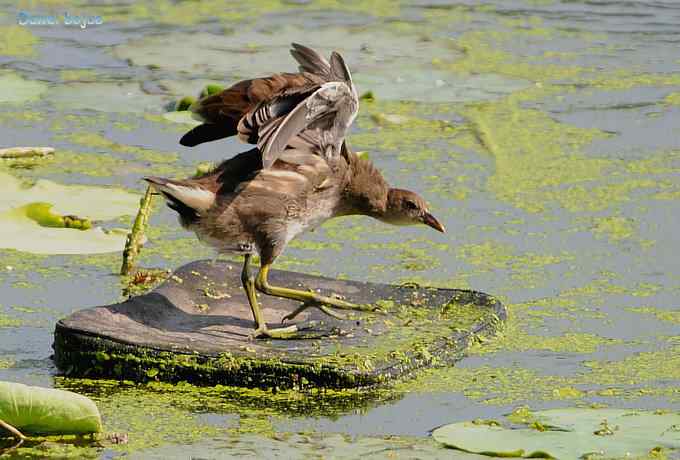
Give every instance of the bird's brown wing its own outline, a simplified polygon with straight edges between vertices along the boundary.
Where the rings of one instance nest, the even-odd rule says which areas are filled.
[[[266,77],[241,81],[219,93],[205,97],[193,104],[190,108],[194,117],[204,122],[186,133],[180,140],[180,144],[192,147],[202,143],[232,136],[238,134],[238,126],[240,119],[264,102],[273,100],[281,95],[318,87],[321,82],[320,77],[310,74],[281,73]]]
[[[190,107],[196,117],[205,122],[186,134],[179,143],[189,146],[238,134],[240,139],[247,143],[256,144],[262,153],[262,162],[265,169],[270,168],[283,151],[296,136],[311,147],[314,152],[329,155],[338,153],[346,132],[356,115],[358,108],[358,98],[349,70],[341,56],[333,51],[330,62],[313,50],[298,44],[293,44],[292,55],[299,63],[301,74],[277,74],[270,77],[242,81],[218,94],[202,99]]]
[[[339,154],[346,134],[358,111],[358,97],[348,69],[342,57],[334,52],[331,56],[331,60],[328,69],[334,80],[324,83],[313,92],[298,92],[298,97],[304,96],[304,100],[299,101],[285,116],[274,117],[261,124],[262,128],[259,132],[258,146],[262,153],[263,168],[269,168],[294,138],[298,136],[312,146],[315,153],[328,157]]]

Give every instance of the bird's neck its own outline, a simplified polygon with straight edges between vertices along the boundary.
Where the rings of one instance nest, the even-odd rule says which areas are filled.
[[[346,186],[344,187],[343,200],[344,214],[359,214],[366,215],[380,219],[385,213],[387,205],[387,199],[389,190],[389,186],[378,169],[366,158],[361,158],[347,148],[345,148],[343,153],[348,163],[348,173]]]

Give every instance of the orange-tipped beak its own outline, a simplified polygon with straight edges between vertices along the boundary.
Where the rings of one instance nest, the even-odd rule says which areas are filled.
[[[432,215],[428,213],[425,213],[423,217],[423,223],[427,225],[440,232],[445,233],[446,231],[444,226]]]

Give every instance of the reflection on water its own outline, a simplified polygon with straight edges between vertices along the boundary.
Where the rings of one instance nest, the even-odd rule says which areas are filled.
[[[677,296],[680,268],[677,261],[679,201],[680,4],[673,1],[574,1],[562,0],[362,2],[293,2],[259,1],[225,7],[221,4],[159,1],[143,4],[128,2],[70,9],[103,16],[104,23],[84,30],[55,26],[20,28],[14,24],[16,5],[8,3],[0,20],[0,47],[0,81],[12,81],[12,102],[0,91],[0,137],[3,145],[50,145],[58,148],[54,159],[2,162],[0,168],[28,181],[43,178],[70,184],[114,185],[141,192],[140,176],[149,173],[181,176],[193,173],[196,163],[230,156],[245,148],[234,140],[187,149],[176,142],[186,127],[160,118],[164,105],[213,81],[223,82],[295,68],[286,50],[292,40],[345,53],[362,92],[372,90],[377,101],[364,102],[350,141],[356,150],[367,150],[392,184],[423,191],[450,233],[439,237],[417,228],[391,228],[365,218],[339,219],[291,244],[280,266],[313,273],[386,282],[416,281],[451,287],[471,287],[498,295],[511,307],[511,319],[505,334],[492,344],[479,346],[457,369],[436,369],[398,387],[401,397],[354,414],[312,417],[265,414],[271,430],[420,435],[440,424],[471,418],[490,418],[524,403],[536,408],[595,402],[624,407],[680,409]],[[52,386],[51,334],[54,321],[76,309],[119,299],[118,255],[41,256],[2,250],[0,254],[0,378]],[[211,255],[176,225],[172,212],[158,206],[143,256],[143,265],[168,268]],[[220,408],[178,408],[200,426],[215,427],[238,408]],[[105,414],[115,426],[116,394],[103,403]],[[20,7],[46,13],[61,5],[28,3]],[[46,84],[48,90],[37,97],[21,82]],[[188,437],[167,442],[194,442],[203,438]]]

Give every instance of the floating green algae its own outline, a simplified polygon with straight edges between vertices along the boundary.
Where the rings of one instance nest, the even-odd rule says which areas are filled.
[[[97,380],[58,378],[56,382],[58,387],[80,392],[94,399],[100,407],[106,432],[130,432],[129,443],[114,449],[132,452],[172,443],[189,444],[224,433],[228,428],[234,437],[249,433],[264,435],[272,433],[271,418],[279,415],[288,417],[321,415],[334,417],[355,410],[359,407],[369,407],[381,401],[388,401],[396,396],[388,392],[378,393],[364,390],[326,391],[321,392],[269,391],[222,386],[198,387],[184,383],[174,385],[152,382],[145,384]],[[202,412],[212,412],[218,419],[217,424],[202,416]]]
[[[516,254],[512,246],[505,244],[501,244],[491,241],[487,241],[480,244],[470,244],[457,247],[457,256],[467,261],[471,264],[485,270],[490,270],[502,268],[518,268],[523,267],[541,269],[548,265],[558,264],[566,261],[573,260],[573,256],[568,254],[554,255],[544,255],[532,253],[522,254]]]
[[[640,86],[669,86],[677,84],[675,76],[662,74],[645,74],[619,70],[592,77],[588,69],[568,66],[547,66],[542,63],[531,63],[526,59],[501,50],[502,43],[513,37],[542,33],[534,28],[526,30],[499,31],[485,30],[465,33],[455,41],[462,51],[462,56],[452,64],[442,65],[452,71],[460,73],[476,72],[501,74],[536,81],[535,87],[520,91],[496,101],[466,105],[460,112],[469,121],[468,129],[454,141],[462,147],[485,151],[493,155],[496,167],[495,174],[488,180],[489,188],[499,198],[529,212],[552,211],[556,205],[573,212],[602,210],[618,203],[629,201],[632,194],[640,190],[658,188],[658,181],[628,176],[624,181],[609,181],[610,176],[629,166],[625,163],[583,155],[582,150],[594,141],[609,138],[611,134],[592,129],[579,128],[555,121],[544,112],[525,106],[528,101],[539,101],[551,94],[567,94],[584,85],[598,89],[619,90]],[[560,85],[550,83],[559,79]],[[586,43],[591,38],[582,37]]]
[[[456,250],[456,255],[459,259],[464,260],[474,267],[477,274],[497,270],[508,270],[510,279],[519,284],[524,288],[536,287],[546,280],[549,275],[546,269],[552,266],[558,266],[574,260],[574,256],[565,252],[558,255],[540,254],[532,253],[518,254],[510,245],[489,241],[479,244],[467,244],[459,246]]]
[[[647,306],[645,307],[640,307],[628,308],[627,310],[632,312],[644,314],[649,314],[654,316],[660,320],[678,324],[680,324],[680,309],[676,309],[666,310]]]
[[[419,272],[436,267],[440,265],[440,254],[449,252],[449,246],[445,243],[441,243],[422,237],[417,238],[410,238],[404,241],[397,241],[381,243],[361,243],[357,244],[357,248],[368,251],[383,250],[388,254],[387,258],[389,262],[385,264],[374,264],[371,270],[378,271],[383,271],[406,270],[410,272]]]
[[[560,335],[542,336],[529,334],[524,330],[525,324],[521,324],[511,318],[493,340],[480,342],[472,346],[469,351],[469,355],[482,355],[500,352],[516,352],[549,351],[557,353],[593,353],[607,346],[622,344],[622,340],[604,338],[593,334],[574,332],[568,332]]]
[[[0,328],[8,328],[21,326],[23,323],[20,319],[13,318],[7,315],[0,313]]]
[[[429,438],[417,436],[372,436],[368,435],[350,436],[345,434],[304,432],[298,433],[274,432],[269,434],[255,433],[245,433],[231,436],[227,439],[217,437],[191,446],[192,455],[208,458],[220,457],[228,450],[229,455],[238,458],[265,458],[273,456],[284,458],[321,458],[372,459],[377,460],[386,458],[433,459],[450,456],[450,451]],[[179,446],[169,445],[164,447],[132,453],[130,458],[135,459],[158,458],[167,458],[176,453]],[[463,454],[459,458],[469,458]]]
[[[583,129],[558,123],[539,110],[520,108],[521,93],[516,93],[500,102],[477,104],[466,108],[462,112],[470,122],[470,132],[458,140],[461,146],[474,148],[476,144],[492,155],[495,161],[495,172],[489,179],[488,188],[500,199],[530,212],[543,212],[554,202],[570,210],[581,210],[589,201],[594,209],[607,207],[611,201],[611,196],[594,197],[582,196],[586,193],[576,193],[579,184],[600,179],[610,166],[611,161],[583,156],[578,150],[598,138],[607,138],[606,134],[595,129]]]
[[[250,20],[253,16],[257,17],[265,12],[273,12],[282,8],[282,3],[277,0],[259,0],[246,4],[225,5],[216,0],[210,0],[201,4],[201,8],[197,8],[193,5],[188,3],[177,3],[167,0],[154,0],[142,4],[136,3],[114,8],[102,8],[107,20],[121,21],[140,20],[152,20],[156,23],[164,24],[183,25],[197,24],[203,22],[216,19],[222,22],[235,24],[241,22]]]
[[[433,116],[438,105],[428,106],[414,102],[394,101],[380,101],[362,106],[362,111],[359,115],[356,122],[365,131],[352,135],[351,144],[366,150],[378,149],[383,152],[396,151],[413,161],[422,160],[432,160],[434,153],[426,149],[427,154],[423,154],[423,147],[427,147],[435,138],[437,143],[450,142],[462,128],[442,119],[438,119]],[[402,123],[388,122],[391,120],[403,120]],[[438,153],[436,158],[443,154]]]
[[[111,177],[112,171],[121,176],[134,174],[140,176],[148,170],[148,166],[140,161],[133,161],[109,155],[79,152],[60,148],[59,153],[48,158],[30,159],[20,159],[5,162],[0,168],[15,171],[20,170],[19,174],[25,178],[45,178],[53,176],[61,177],[65,174],[74,174],[98,178],[108,178],[114,183],[118,177]]]
[[[67,69],[59,71],[59,75],[62,81],[95,81],[97,76],[97,72],[93,70],[89,69]]]
[[[585,362],[584,364],[590,371],[583,375],[584,379],[603,385],[641,385],[657,381],[680,381],[680,344],[676,343],[657,351],[637,353],[618,361],[608,361],[602,360]]]
[[[680,86],[680,76],[676,73],[661,74],[643,73],[635,73],[626,69],[622,69],[611,72],[586,80],[586,84],[598,89],[615,90],[629,90],[632,88],[642,86],[654,87],[673,86]]]
[[[456,368],[432,369],[424,371],[412,381],[398,383],[394,390],[405,392],[460,392],[468,398],[485,404],[504,405],[532,401],[576,400],[586,401],[606,396],[622,399],[632,399],[649,396],[659,396],[671,401],[680,401],[680,390],[676,387],[667,387],[659,383],[680,380],[680,364],[677,344],[672,344],[660,351],[638,353],[618,361],[586,361],[582,372],[569,376],[550,375],[519,367],[493,367],[484,365],[473,368]]]
[[[530,92],[519,92],[501,101],[468,106],[463,112],[470,122],[470,129],[455,140],[462,147],[480,149],[493,155],[496,167],[493,176],[489,177],[488,187],[497,197],[529,212],[555,212],[556,205],[573,213],[584,211],[600,211],[631,200],[632,195],[640,191],[657,189],[660,184],[658,179],[650,177],[650,173],[666,175],[672,173],[676,168],[672,163],[674,154],[670,152],[661,152],[648,159],[626,162],[588,156],[580,152],[583,148],[598,139],[606,139],[612,135],[593,129],[585,129],[558,123],[541,111],[521,107],[521,101],[531,98]]]
[[[439,62],[439,66],[454,72],[468,75],[472,73],[493,73],[526,80],[540,82],[557,79],[573,79],[580,76],[589,69],[571,65],[561,65],[538,63],[533,63],[496,47],[500,43],[521,34],[540,34],[544,36],[556,32],[543,29],[518,29],[513,31],[502,31],[486,30],[466,32],[456,39],[456,45],[462,56],[451,63]]]
[[[663,101],[665,104],[670,105],[679,106],[680,104],[680,92],[672,92],[665,97]]]
[[[74,144],[84,146],[106,152],[107,151],[129,155],[140,160],[150,161],[156,163],[172,163],[176,161],[178,157],[176,153],[172,152],[161,152],[141,147],[129,145],[120,144],[109,139],[97,133],[87,132],[75,132],[68,134],[60,134],[59,138]]]
[[[411,392],[459,392],[468,398],[485,404],[502,405],[534,400],[564,400],[579,399],[585,395],[580,391],[572,392],[572,383],[568,377],[549,375],[543,375],[535,371],[519,367],[500,367],[480,366],[473,368],[462,367],[435,369],[429,369],[422,372],[412,381],[398,383],[395,387],[396,391]]]
[[[45,114],[41,112],[30,110],[26,110],[24,111],[4,111],[0,112],[0,121],[3,125],[12,126],[17,126],[22,124],[25,122],[29,122],[33,123],[37,122],[41,122],[45,120]]]
[[[209,0],[201,4],[201,8],[196,8],[190,4],[172,2],[168,0],[154,0],[143,4],[104,5],[97,11],[109,21],[146,21],[151,20],[155,23],[177,25],[194,25],[217,20],[227,25],[234,26],[246,24],[251,25],[264,15],[271,13],[284,13],[294,8],[303,12],[323,12],[334,11],[340,13],[347,13],[391,17],[400,12],[399,5],[390,0],[381,0],[373,2],[354,1],[348,2],[342,2],[335,0],[325,0],[309,3],[304,2],[292,4],[281,0],[259,0],[251,2],[225,5],[216,0]],[[251,43],[259,43],[254,39]]]
[[[35,54],[35,46],[40,40],[31,32],[29,28],[16,25],[8,26],[4,25],[0,27],[0,55],[5,56],[27,57]],[[4,85],[0,84],[0,88]]]
[[[615,242],[630,239],[636,235],[637,225],[632,219],[621,216],[611,216],[607,217],[593,218],[595,225],[593,232],[597,235],[602,235],[607,237],[611,241]]]

